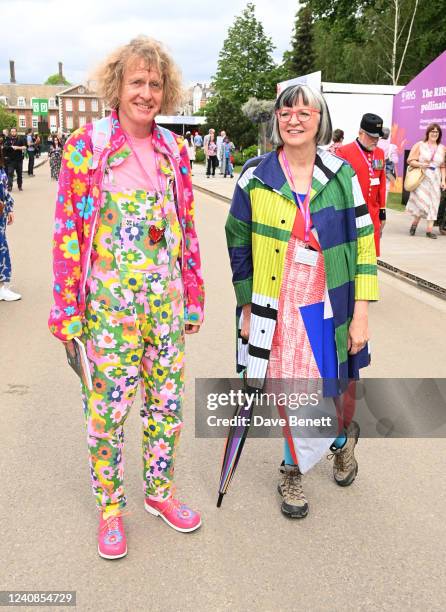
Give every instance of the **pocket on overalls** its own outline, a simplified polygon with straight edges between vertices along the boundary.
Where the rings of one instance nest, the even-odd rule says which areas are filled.
[[[117,351],[121,350],[136,349],[140,344],[141,335],[136,322],[136,313],[130,309],[115,312],[111,311],[105,306],[102,306],[97,309],[87,309],[85,314],[84,335],[91,340],[93,344],[96,348]]]

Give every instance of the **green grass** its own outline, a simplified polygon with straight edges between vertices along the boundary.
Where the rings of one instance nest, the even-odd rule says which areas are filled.
[[[405,206],[401,203],[402,199],[402,194],[396,193],[388,193],[387,200],[387,204],[386,204],[388,208],[401,212],[405,212]]]

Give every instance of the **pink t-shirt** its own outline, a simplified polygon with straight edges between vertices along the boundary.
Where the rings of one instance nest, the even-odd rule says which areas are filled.
[[[120,165],[113,168],[113,179],[115,184],[123,188],[132,189],[142,189],[148,191],[158,191],[166,186],[162,175],[158,172],[155,153],[152,143],[152,136],[141,138],[137,138],[126,134],[128,142],[133,154],[124,160]]]

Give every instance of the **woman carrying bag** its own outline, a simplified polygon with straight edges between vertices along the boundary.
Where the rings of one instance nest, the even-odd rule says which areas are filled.
[[[418,168],[422,169],[424,176],[419,185],[411,193],[405,210],[414,217],[409,233],[414,236],[421,218],[426,219],[427,223],[426,232],[426,237],[436,239],[437,235],[433,233],[433,224],[437,218],[440,201],[441,191],[446,188],[445,147],[441,144],[442,134],[441,126],[433,122],[427,128],[424,140],[417,143],[413,146],[408,158],[408,165],[412,168]]]

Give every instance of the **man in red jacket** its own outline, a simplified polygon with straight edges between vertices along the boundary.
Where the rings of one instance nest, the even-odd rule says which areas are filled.
[[[362,118],[358,137],[354,142],[338,148],[336,154],[350,163],[357,175],[366,204],[374,226],[374,234],[377,257],[380,255],[380,237],[385,224],[386,216],[386,180],[384,154],[383,150],[377,147],[378,140],[383,134],[383,119],[377,115],[367,112]]]

